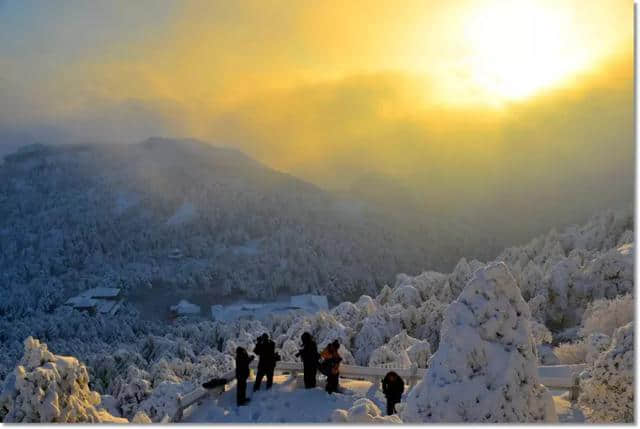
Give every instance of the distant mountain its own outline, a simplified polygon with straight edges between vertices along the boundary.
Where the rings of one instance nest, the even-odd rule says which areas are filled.
[[[0,172],[0,281],[14,291],[0,308],[6,315],[8,306],[28,312],[51,309],[71,294],[95,286],[118,286],[130,294],[143,290],[175,289],[182,293],[221,297],[272,298],[280,294],[314,292],[326,294],[336,301],[378,291],[384,283],[391,282],[397,272],[416,272],[428,268],[444,269],[458,259],[460,248],[437,245],[425,231],[402,225],[367,204],[333,195],[296,178],[274,171],[236,150],[214,146],[199,141],[152,138],[138,144],[30,145],[4,157]]]

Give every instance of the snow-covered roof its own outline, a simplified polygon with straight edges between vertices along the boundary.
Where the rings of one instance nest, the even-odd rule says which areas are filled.
[[[66,301],[75,308],[78,309],[84,309],[95,308],[98,302],[97,300],[91,298],[83,297],[78,296],[70,299],[70,300]]]
[[[89,289],[80,294],[79,296],[87,298],[113,298],[117,297],[120,293],[120,288],[115,288],[99,287],[97,288]]]
[[[291,305],[302,308],[315,307],[318,309],[328,310],[328,301],[326,296],[306,294],[304,295],[297,295],[290,298]]]
[[[191,303],[183,299],[176,305],[170,307],[171,310],[175,312],[179,315],[198,314],[200,313],[200,306]]]
[[[111,300],[97,300],[96,307],[98,312],[103,314],[107,314],[111,312],[113,309],[118,303],[117,301]]]

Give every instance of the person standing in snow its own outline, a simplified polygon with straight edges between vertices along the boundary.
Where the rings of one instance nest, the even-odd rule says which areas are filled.
[[[245,405],[249,401],[246,397],[246,391],[247,379],[250,373],[249,366],[250,362],[254,359],[254,356],[249,356],[246,350],[242,347],[237,347],[236,352],[236,369],[237,391],[237,406]]]
[[[402,394],[404,391],[404,382],[402,378],[394,371],[389,371],[386,375],[382,382],[382,388],[383,392],[386,397],[387,401],[387,415],[391,415],[395,413],[395,405],[401,401]]]
[[[259,390],[261,385],[262,379],[266,376],[267,379],[266,388],[271,389],[273,382],[273,378],[276,362],[280,358],[275,352],[275,343],[269,339],[269,335],[265,333],[257,339],[257,343],[254,352],[259,358],[257,373],[253,388],[254,392]]]
[[[316,384],[316,377],[318,362],[320,355],[317,350],[317,346],[310,333],[304,332],[301,337],[302,347],[295,356],[300,357],[303,363],[304,373],[304,381],[306,389],[315,388]]]
[[[321,354],[321,358],[323,359],[322,365],[325,369],[324,373],[327,377],[325,390],[330,394],[334,392],[338,392],[339,386],[339,370],[342,359],[338,352],[340,345],[337,339],[335,342],[328,344]]]

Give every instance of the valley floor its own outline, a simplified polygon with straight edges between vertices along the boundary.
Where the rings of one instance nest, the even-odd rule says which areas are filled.
[[[382,410],[386,409],[384,395],[371,382],[347,379],[340,379],[342,393],[328,395],[324,390],[324,380],[320,379],[315,389],[304,390],[302,377],[295,379],[287,375],[276,375],[272,390],[266,392],[264,384],[259,392],[253,393],[253,381],[247,381],[247,396],[252,399],[247,406],[236,407],[236,389],[233,383],[230,389],[217,397],[209,397],[185,410],[183,422],[266,423],[316,423],[329,422],[333,411],[339,408],[348,410],[357,399],[365,397],[371,400]],[[584,416],[575,403],[568,401],[568,391],[552,390],[555,407],[561,423],[578,423],[584,421]]]

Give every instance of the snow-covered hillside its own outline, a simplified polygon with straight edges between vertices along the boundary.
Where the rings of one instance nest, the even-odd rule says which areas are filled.
[[[272,299],[282,294],[317,292],[339,301],[365,293],[374,293],[400,271],[414,272],[429,266],[450,266],[458,259],[463,236],[450,231],[450,241],[434,246],[424,246],[426,230],[419,234],[411,226],[400,224],[367,204],[345,202],[337,196],[288,175],[276,172],[235,150],[218,147],[196,141],[153,138],[136,145],[31,145],[6,157],[0,171],[0,281],[12,290],[0,300],[0,316],[17,318],[39,311],[50,312],[66,297],[88,288],[101,286],[120,287],[127,292],[147,291],[149,287],[190,291],[217,297],[234,295],[247,299]],[[347,207],[358,204],[356,213]]]
[[[135,310],[127,306],[114,318],[95,317],[69,309],[6,317],[0,321],[0,352],[3,376],[8,376],[22,355],[24,338],[31,335],[45,342],[56,353],[76,356],[89,370],[90,388],[109,398],[110,414],[130,419],[142,411],[154,421],[159,421],[170,406],[175,406],[175,398],[202,382],[232,369],[234,364],[232,354],[238,345],[253,349],[256,337],[264,332],[270,333],[285,360],[293,360],[303,331],[311,332],[320,347],[339,338],[345,363],[381,365],[385,363],[426,365],[441,360],[441,343],[451,337],[440,331],[458,313],[451,310],[452,302],[465,298],[465,287],[473,288],[474,273],[502,262],[517,286],[528,311],[516,310],[523,304],[510,304],[527,329],[517,330],[511,346],[496,339],[485,347],[537,347],[538,360],[556,358],[553,346],[563,342],[570,345],[593,344],[591,351],[597,369],[626,350],[621,344],[629,344],[619,333],[611,343],[609,334],[626,323],[625,318],[608,318],[600,324],[593,320],[595,314],[626,301],[625,295],[633,293],[633,219],[631,210],[598,214],[585,226],[571,227],[560,233],[554,231],[523,246],[507,249],[494,261],[486,263],[461,259],[451,274],[428,271],[416,276],[398,275],[394,285],[381,288],[377,294],[363,295],[354,302],[346,301],[328,311],[310,315],[300,312],[276,313],[262,321],[241,320],[225,322],[179,320],[169,325],[140,319]],[[619,367],[606,374],[592,370],[593,392],[599,390],[598,378],[615,377],[626,381],[625,368]],[[587,415],[613,419],[629,414],[607,414],[597,409],[597,403],[585,397],[581,403],[591,402]],[[527,368],[537,364],[535,354],[526,352],[521,363]],[[630,399],[623,394],[618,402],[628,409]],[[527,390],[509,388],[510,394],[520,395]],[[531,339],[524,339],[522,332],[530,333]],[[361,411],[367,409],[367,404],[359,404]],[[342,412],[336,419],[346,418]]]

